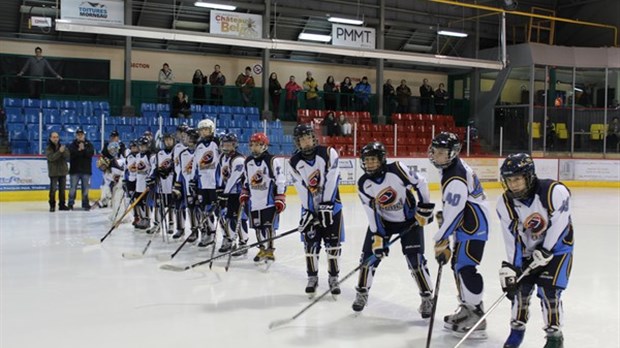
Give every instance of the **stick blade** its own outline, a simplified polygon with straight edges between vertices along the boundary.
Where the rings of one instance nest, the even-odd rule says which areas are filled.
[[[165,270],[176,272],[183,272],[191,268],[186,266],[184,267],[183,267],[167,264],[165,264],[160,266],[160,269]]]
[[[171,255],[167,254],[159,254],[158,256],[157,254],[155,258],[159,261],[163,262],[172,260],[172,259]]]
[[[294,320],[292,319],[288,318],[290,319],[284,319],[272,321],[269,325],[269,330],[274,329],[285,325],[288,324]]]
[[[83,242],[87,245],[97,245],[102,244],[100,239],[93,238],[91,237],[86,237],[88,238],[84,238]]]
[[[145,256],[143,254],[134,252],[124,252],[123,254],[122,252],[122,257],[126,259],[133,260],[137,259],[141,259]]]

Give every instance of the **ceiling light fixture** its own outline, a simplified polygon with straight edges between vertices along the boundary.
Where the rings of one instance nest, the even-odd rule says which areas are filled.
[[[329,16],[328,21],[334,23],[348,24],[355,25],[360,25],[365,24],[363,20],[347,18],[334,16],[335,17],[330,17]]]
[[[323,42],[327,42],[331,41],[332,37],[331,35],[314,34],[310,33],[300,33],[298,37],[299,40],[314,41]]]
[[[196,1],[193,6],[222,10],[228,10],[232,11],[236,10],[236,6],[209,2]]]
[[[455,37],[464,38],[468,36],[468,34],[463,32],[459,32],[446,30],[441,30],[437,32],[439,35]]]

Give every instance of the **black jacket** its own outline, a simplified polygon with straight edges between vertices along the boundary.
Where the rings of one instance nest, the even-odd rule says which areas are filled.
[[[70,163],[69,174],[85,174],[92,175],[92,169],[91,164],[94,153],[94,148],[91,142],[87,140],[84,141],[84,149],[79,151],[79,144],[76,138],[69,146],[70,156]]]

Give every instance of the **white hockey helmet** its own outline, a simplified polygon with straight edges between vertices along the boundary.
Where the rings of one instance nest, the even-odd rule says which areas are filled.
[[[209,128],[211,129],[212,134],[215,134],[216,130],[216,127],[214,121],[210,119],[204,119],[200,121],[199,122],[196,128],[198,130]]]

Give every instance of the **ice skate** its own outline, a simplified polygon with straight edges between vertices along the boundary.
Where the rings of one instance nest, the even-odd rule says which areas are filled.
[[[504,344],[503,348],[518,348],[520,347],[523,340],[525,331],[524,329],[520,330],[518,329],[512,328],[509,336]]]
[[[330,292],[333,298],[336,299],[341,294],[341,290],[339,286],[338,277],[339,276],[329,276],[328,281],[329,286],[330,288]]]
[[[155,222],[154,225],[146,230],[146,233],[150,235],[151,234],[153,234],[159,231],[159,223],[157,222]]]
[[[265,267],[263,271],[266,272],[268,271],[271,266],[275,261],[274,249],[268,248],[270,249],[266,249],[264,253],[264,261]]]
[[[307,285],[305,289],[305,293],[307,294],[309,299],[311,299],[315,296],[317,287],[318,287],[318,276],[309,276]]]
[[[546,343],[544,347],[545,348],[563,348],[563,335],[561,331],[556,327],[552,327],[547,329],[546,330],[547,334],[546,339]]]
[[[444,327],[451,331],[455,336],[460,337],[464,336],[478,321],[484,314],[482,309],[482,305],[474,306],[476,307],[466,304],[462,304],[459,309],[459,310],[452,318],[452,323],[450,326],[448,322],[445,323]],[[486,320],[483,320],[469,337],[473,339],[487,339],[486,328]]]
[[[221,247],[218,250],[219,253],[225,253],[231,251],[233,243],[231,239],[225,238],[222,241]]]
[[[180,238],[183,237],[184,233],[184,230],[177,230],[172,236],[173,240],[174,238],[175,240]]]
[[[258,264],[259,263],[262,261],[264,261],[265,253],[265,248],[261,246],[259,247],[259,251],[253,259],[254,262]]]
[[[198,243],[198,247],[205,248],[215,243],[215,233],[209,233],[203,232],[201,238],[200,242]]]
[[[192,228],[191,233],[188,237],[187,241],[190,243],[195,243],[197,241],[198,237],[198,231],[197,229],[193,229]]]
[[[248,252],[247,243],[248,242],[240,242],[238,246],[237,245],[237,250],[234,252],[232,254],[233,257],[237,257],[246,256]]]
[[[136,223],[135,228],[139,230],[147,230],[150,226],[150,219],[146,218],[145,219],[141,219]]]
[[[426,294],[421,297],[421,303],[418,309],[418,311],[423,319],[426,319],[431,317],[433,304],[432,294],[428,293],[430,294]]]
[[[361,312],[367,304],[368,298],[368,293],[367,289],[361,289],[357,288],[356,298],[352,305],[352,309],[356,312]]]

